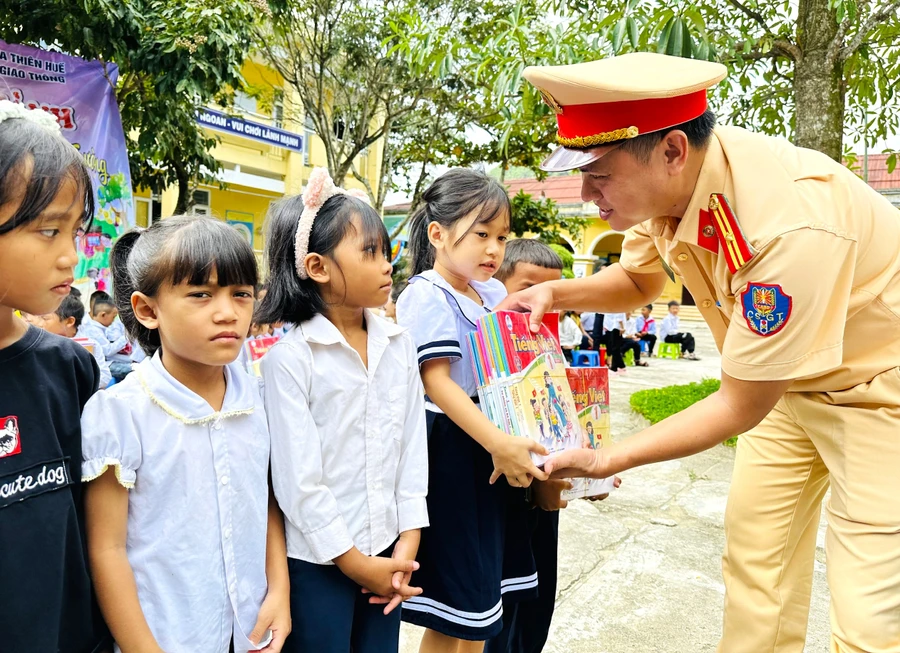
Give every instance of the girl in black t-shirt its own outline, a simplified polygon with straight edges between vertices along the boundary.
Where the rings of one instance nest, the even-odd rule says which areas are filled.
[[[3,432],[0,450],[0,551],[0,630],[3,650],[90,653],[104,648],[105,630],[94,603],[83,541],[80,410],[97,387],[99,372],[90,354],[77,343],[36,329],[16,315],[16,311],[38,315],[54,312],[70,290],[77,261],[75,234],[89,223],[95,209],[90,175],[79,152],[62,138],[54,116],[6,101],[0,101],[0,424]]]

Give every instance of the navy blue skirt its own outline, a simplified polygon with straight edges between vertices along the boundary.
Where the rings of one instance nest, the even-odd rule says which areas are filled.
[[[472,641],[485,641],[498,634],[502,627],[503,604],[533,598],[537,595],[538,578],[531,546],[528,519],[529,508],[523,488],[510,488],[503,477],[494,485],[488,484],[494,465],[489,453],[444,415],[428,411],[427,415],[429,446],[429,475],[428,506],[430,527],[423,530],[417,559],[422,567],[412,577],[413,585],[423,588],[423,594],[404,603],[402,620],[437,631],[449,636]]]

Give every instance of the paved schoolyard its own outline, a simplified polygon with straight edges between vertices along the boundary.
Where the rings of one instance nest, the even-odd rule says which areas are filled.
[[[724,541],[723,518],[735,450],[721,446],[680,461],[657,464],[622,474],[623,486],[602,503],[573,502],[561,517],[559,580],[556,613],[545,653],[703,653],[715,651],[720,632],[724,589],[721,574],[721,553]],[[699,362],[651,359],[651,368],[629,368],[626,374],[614,377],[611,383],[613,439],[621,439],[644,428],[648,423],[629,409],[628,396],[637,390],[699,380],[705,377],[719,377],[719,357],[707,328],[701,324],[685,324],[682,328],[697,335]],[[809,631],[806,653],[825,653],[828,649],[828,597],[824,571],[824,521],[820,529]],[[422,631],[404,624],[401,636],[401,653],[415,653]]]

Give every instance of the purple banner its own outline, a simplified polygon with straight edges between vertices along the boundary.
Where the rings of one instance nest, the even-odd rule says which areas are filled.
[[[117,66],[25,46],[8,44],[0,39],[0,98],[45,110],[57,118],[65,138],[80,151],[92,173],[97,208],[91,228],[78,239],[79,263],[75,271],[76,285],[89,293],[97,289],[110,291],[109,252],[113,239],[134,224],[134,207],[125,139],[114,91],[118,72]]]

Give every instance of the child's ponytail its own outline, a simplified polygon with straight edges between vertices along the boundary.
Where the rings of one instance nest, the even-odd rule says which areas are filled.
[[[143,232],[138,230],[133,230],[122,235],[115,243],[110,254],[110,266],[112,278],[114,299],[119,318],[131,338],[149,355],[153,355],[160,346],[158,331],[149,329],[138,321],[133,311],[131,300],[133,293],[137,291],[137,286],[129,268],[129,258]]]
[[[429,239],[428,230],[431,220],[428,214],[428,206],[423,202],[417,209],[410,222],[409,233],[409,276],[414,276],[433,268],[435,261],[435,250]]]

